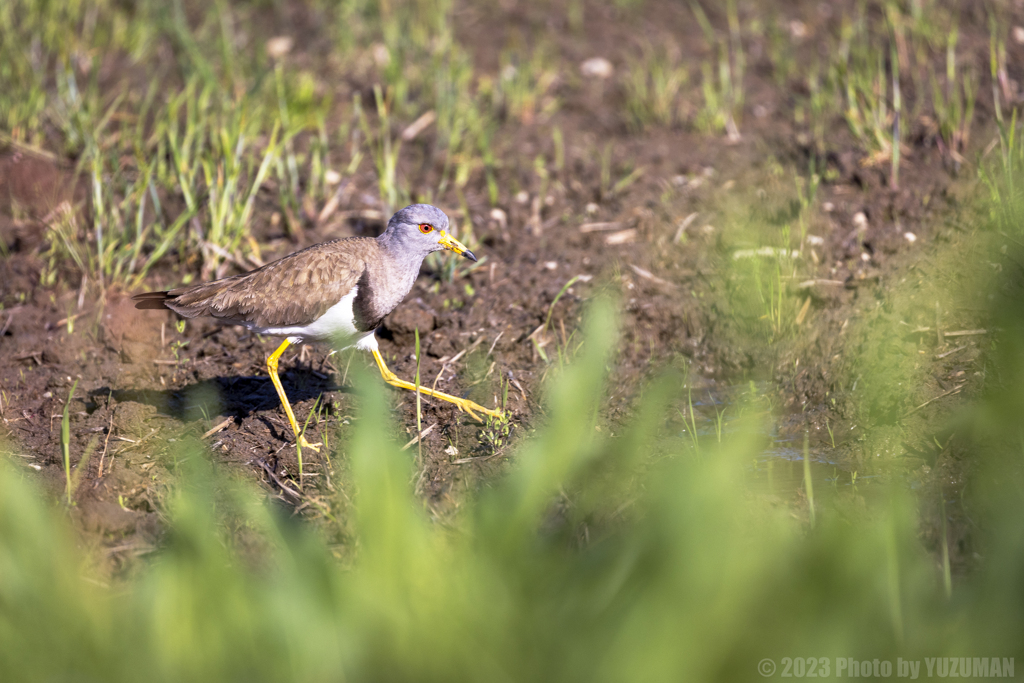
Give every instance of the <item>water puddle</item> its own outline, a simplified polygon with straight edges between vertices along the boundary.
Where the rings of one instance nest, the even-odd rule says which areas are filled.
[[[783,436],[778,433],[778,425],[768,417],[769,411],[764,411],[765,421],[770,426],[761,434],[765,439],[765,445],[746,467],[748,488],[754,495],[771,495],[786,499],[807,495],[803,436]],[[748,410],[766,395],[767,384],[754,384],[706,388],[690,395],[696,426],[696,438],[699,443],[714,443],[739,431],[741,422],[738,418],[742,410]],[[879,483],[878,475],[866,475],[852,471],[841,457],[837,448],[813,446],[808,448],[809,477],[816,499],[844,493],[866,493]],[[687,428],[682,436],[693,438]]]
[[[785,498],[806,493],[803,439],[774,439],[747,467],[747,482],[751,492],[758,494],[775,495]],[[855,473],[836,460],[832,449],[819,449],[809,448],[808,455],[810,480],[816,499],[840,493],[863,493],[877,483],[878,476]]]

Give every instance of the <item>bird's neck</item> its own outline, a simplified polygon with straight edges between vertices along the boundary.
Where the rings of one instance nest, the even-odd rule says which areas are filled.
[[[408,280],[408,288],[404,290],[407,294],[418,273],[426,255],[415,249],[411,249],[401,241],[401,237],[396,235],[390,231],[386,231],[376,238],[381,250],[389,257],[385,259],[391,271],[389,275],[399,281]],[[400,277],[404,274],[407,278]]]
[[[410,250],[397,243],[389,233],[386,232],[377,238],[378,243],[384,256],[370,275],[371,279],[370,285],[374,290],[386,314],[401,302],[411,289],[419,273],[425,255]]]

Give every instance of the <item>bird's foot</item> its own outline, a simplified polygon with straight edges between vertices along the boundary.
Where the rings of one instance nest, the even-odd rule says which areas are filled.
[[[303,435],[299,435],[297,439],[297,446],[298,446],[304,449],[309,449],[313,451],[318,453],[323,442],[311,443],[308,442]]]
[[[467,399],[457,398],[452,401],[460,411],[466,412],[472,417],[479,422],[484,422],[477,413],[478,411],[495,418],[500,419],[504,415],[499,411],[489,409]]]

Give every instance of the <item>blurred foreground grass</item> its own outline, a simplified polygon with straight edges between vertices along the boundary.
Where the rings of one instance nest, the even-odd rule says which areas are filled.
[[[993,418],[985,432],[984,472],[978,501],[987,535],[982,568],[945,595],[940,569],[919,543],[914,496],[895,485],[866,509],[822,505],[811,527],[791,513],[793,508],[750,497],[742,482],[744,465],[754,453],[753,424],[716,449],[688,449],[686,437],[666,434],[662,427],[670,383],[650,387],[633,423],[614,438],[595,428],[607,361],[616,341],[609,307],[599,303],[592,308],[580,357],[550,386],[548,424],[520,445],[513,471],[478,495],[451,526],[429,522],[409,483],[412,462],[393,445],[378,382],[364,382],[358,427],[344,449],[355,542],[340,552],[240,482],[224,479],[199,443],[181,447],[177,485],[169,499],[166,544],[134,579],[108,586],[98,579],[59,511],[46,504],[33,485],[4,465],[0,472],[0,672],[2,680],[581,680],[752,680],[762,658],[817,657],[891,660],[949,656],[1014,657],[1024,641],[1024,545],[1018,427]],[[1019,365],[1020,341],[1006,347],[1006,367]],[[1022,405],[1019,381],[1009,395],[996,398]]]

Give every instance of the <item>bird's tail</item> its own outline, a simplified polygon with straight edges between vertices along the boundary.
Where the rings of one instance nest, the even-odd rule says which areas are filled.
[[[153,291],[139,294],[132,296],[136,309],[164,309],[169,308],[166,303],[175,299],[177,295],[174,295],[167,291]]]

